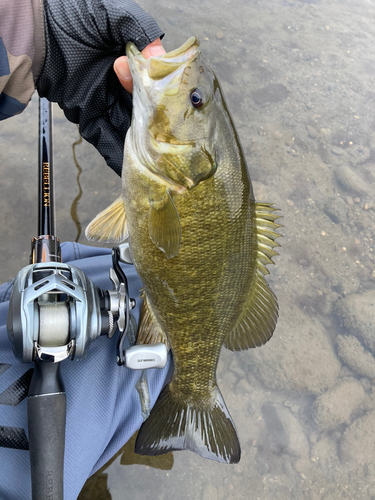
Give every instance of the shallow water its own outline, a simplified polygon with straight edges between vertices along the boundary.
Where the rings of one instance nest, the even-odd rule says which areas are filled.
[[[154,17],[166,33],[164,44],[167,51],[177,47],[193,34],[200,36],[202,49],[219,77],[246,155],[257,201],[271,201],[282,210],[284,228],[280,254],[268,280],[280,300],[280,317],[273,337],[268,344],[251,352],[233,353],[223,349],[217,379],[239,434],[243,455],[239,464],[231,466],[211,462],[188,452],[178,452],[162,463],[156,459],[133,466],[129,448],[86,484],[80,498],[122,500],[125,496],[134,500],[156,499],[237,500],[290,500],[375,499],[375,337],[374,333],[375,273],[374,237],[375,123],[375,4],[369,1],[232,0],[193,0],[183,5],[177,2],[143,0],[139,2]],[[35,97],[25,113],[0,124],[2,246],[0,272],[1,282],[10,278],[27,262],[31,237],[36,233],[37,101]],[[72,145],[78,138],[77,129],[55,108],[55,150],[57,233],[62,241],[76,240],[77,228],[69,213],[79,190],[76,182],[77,170],[72,153]],[[77,205],[77,214],[83,229],[94,215],[119,196],[118,180],[91,145],[84,143],[76,146],[77,159],[81,166],[82,196]],[[86,244],[83,234],[78,241]]]

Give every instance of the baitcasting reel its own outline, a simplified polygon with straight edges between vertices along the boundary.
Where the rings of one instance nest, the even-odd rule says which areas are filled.
[[[73,359],[84,358],[87,354],[90,343],[102,335],[112,337],[117,326],[120,332],[117,344],[117,363],[133,369],[164,368],[167,358],[167,351],[164,343],[147,346],[133,346],[124,350],[124,345],[131,319],[130,310],[135,307],[135,300],[129,297],[127,279],[119,264],[120,259],[131,264],[127,243],[121,249],[113,247],[112,254],[113,268],[110,269],[110,278],[114,285],[114,290],[102,291],[77,267],[59,262],[44,262],[27,266],[20,271],[16,277],[10,302],[7,327],[14,354],[25,362],[37,361],[58,362],[68,358]]]

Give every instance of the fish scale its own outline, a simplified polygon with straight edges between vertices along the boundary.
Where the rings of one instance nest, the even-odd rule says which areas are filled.
[[[142,207],[128,212],[125,200],[125,210],[128,215],[130,243],[135,262],[141,261],[139,253],[154,256],[152,273],[144,272],[141,263],[137,269],[142,279],[145,291],[169,340],[174,357],[174,372],[171,388],[179,398],[193,398],[206,400],[216,382],[216,368],[225,333],[233,326],[239,310],[244,303],[254,267],[255,256],[254,245],[251,245],[254,210],[251,218],[250,199],[236,189],[236,173],[239,185],[242,181],[244,164],[238,163],[237,168],[233,168],[233,162],[221,162],[215,175],[191,191],[176,197],[174,201],[181,220],[182,236],[179,255],[168,261],[149,238],[148,211]],[[135,199],[145,198],[152,189],[152,183],[148,176],[139,176],[142,166],[135,167],[137,158],[128,158],[123,177],[124,200],[130,199],[130,192]],[[228,184],[229,175],[234,188],[228,205],[241,206],[242,210],[237,210],[234,225],[231,219],[231,210],[223,201],[222,191]],[[179,299],[177,304],[170,300],[168,289],[160,287],[160,280],[165,280]],[[191,279],[192,268],[198,273],[196,279]],[[247,240],[240,246],[240,239]],[[136,241],[131,237],[136,233]],[[237,258],[232,257],[237,250]]]

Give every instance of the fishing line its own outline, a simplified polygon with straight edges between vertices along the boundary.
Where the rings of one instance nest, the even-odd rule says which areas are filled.
[[[79,139],[72,144],[72,148],[73,158],[75,164],[78,171],[76,179],[79,191],[78,195],[74,199],[71,206],[70,213],[71,217],[77,228],[77,234],[75,242],[78,242],[82,231],[82,227],[78,215],[78,203],[82,196],[83,192],[80,183],[80,178],[82,171],[82,169],[76,157],[76,152],[75,150],[76,146],[82,143],[82,137],[79,133]],[[79,130],[78,125],[77,126],[77,130]]]

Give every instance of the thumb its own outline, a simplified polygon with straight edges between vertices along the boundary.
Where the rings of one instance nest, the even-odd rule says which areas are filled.
[[[128,93],[132,93],[133,87],[133,82],[130,70],[127,56],[120,56],[114,63],[114,70],[121,84]],[[162,45],[160,38],[158,38],[147,46],[145,48],[141,53],[147,59],[153,56],[161,55],[166,53]]]

